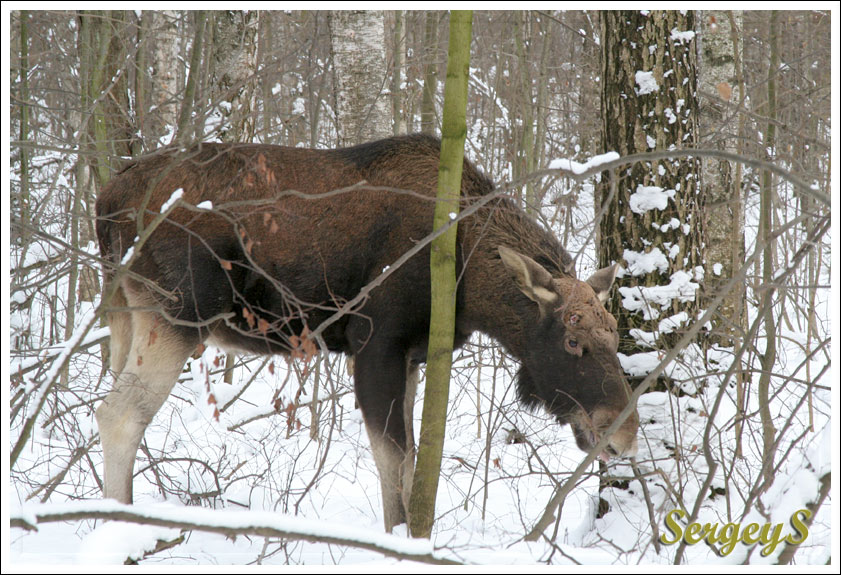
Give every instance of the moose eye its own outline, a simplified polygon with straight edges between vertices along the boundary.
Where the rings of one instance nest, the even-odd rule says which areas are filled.
[[[583,353],[583,349],[575,338],[569,337],[565,342],[565,347],[567,352],[580,357]]]

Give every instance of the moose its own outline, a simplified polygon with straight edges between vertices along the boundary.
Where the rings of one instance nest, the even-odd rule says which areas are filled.
[[[419,364],[426,360],[430,309],[429,245],[425,245],[376,285],[371,283],[431,233],[441,142],[429,136],[411,134],[340,149],[306,149],[271,145],[204,143],[189,149],[166,148],[126,164],[101,192],[96,204],[96,231],[103,260],[104,290],[111,333],[111,368],[115,376],[113,387],[96,411],[104,459],[104,496],[131,504],[134,459],[145,430],[171,392],[186,361],[202,342],[251,354],[291,354],[326,321],[318,336],[323,348],[352,356],[354,388],[379,474],[386,531],[406,521],[415,457],[413,410]],[[576,279],[573,259],[553,236],[465,158],[460,194],[464,207],[486,201],[458,223],[456,347],[461,347],[475,330],[492,336],[521,363],[516,383],[519,402],[529,410],[542,406],[561,424],[571,423],[578,448],[589,452],[630,401],[631,392],[617,358],[617,323],[603,305],[616,274],[616,265],[597,271],[586,282]],[[634,411],[609,439],[602,457],[635,455],[638,417]],[[349,304],[368,285],[368,292],[348,311]]]

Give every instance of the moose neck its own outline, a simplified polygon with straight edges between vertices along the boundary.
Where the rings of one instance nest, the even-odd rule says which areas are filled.
[[[465,294],[464,310],[462,316],[464,325],[471,331],[477,330],[490,336],[498,341],[521,362],[525,358],[528,347],[528,335],[534,326],[540,319],[537,305],[524,296],[498,258],[494,258],[490,250],[480,249],[482,253],[473,254],[478,259],[468,265],[464,272],[463,279]]]
[[[503,246],[527,256],[539,263],[554,277],[566,276],[573,267],[573,260],[553,234],[545,229],[509,198],[501,198],[479,211],[459,228],[463,253],[468,257],[463,273],[465,303],[463,316],[465,326],[472,330],[478,330],[495,338],[521,361],[526,357],[532,343],[530,339],[540,319],[539,306],[524,294],[501,259],[499,248]]]

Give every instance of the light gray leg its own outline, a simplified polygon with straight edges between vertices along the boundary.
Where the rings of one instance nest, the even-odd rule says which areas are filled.
[[[152,312],[131,312],[131,340],[126,353],[125,330],[116,332],[116,343],[112,365],[123,368],[115,376],[114,386],[96,412],[104,458],[104,497],[116,499],[124,503],[132,503],[132,488],[133,468],[137,450],[146,428],[169,395],[186,361],[198,343],[198,332],[173,327]]]

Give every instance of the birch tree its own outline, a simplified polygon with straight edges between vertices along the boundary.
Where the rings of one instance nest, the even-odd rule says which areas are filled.
[[[256,40],[258,11],[221,11],[211,12],[213,20],[211,93],[212,107],[217,108],[222,118],[219,128],[219,136],[223,141],[242,142],[252,142],[255,135],[255,114],[257,90],[256,71],[257,44]]]
[[[141,18],[141,48],[138,53],[138,79],[135,86],[136,109],[143,136],[148,148],[154,149],[169,142],[174,133],[178,118],[178,104],[182,96],[183,81],[179,78],[182,67],[181,63],[178,30],[179,14],[175,11],[165,10],[163,11],[144,11]]]
[[[740,11],[729,15],[727,11],[706,11],[700,14],[701,35],[699,72],[698,77],[700,100],[700,126],[703,136],[703,147],[719,149],[731,153],[739,153],[739,122],[733,122],[730,105],[739,95],[739,86],[737,62],[741,51],[739,37],[742,19]],[[703,224],[705,235],[705,292],[708,299],[728,279],[744,260],[744,223],[740,183],[741,165],[732,165],[729,161],[710,159],[702,160],[703,176],[703,194],[705,201]],[[744,289],[732,291],[720,308],[719,320],[714,323],[715,339],[724,345],[732,344],[732,339],[738,335],[742,322]]]
[[[390,103],[384,89],[387,84],[384,19],[382,11],[335,11],[330,13],[329,22],[334,75],[334,88],[336,125],[339,145],[344,146],[386,137],[392,133],[392,123]]]

